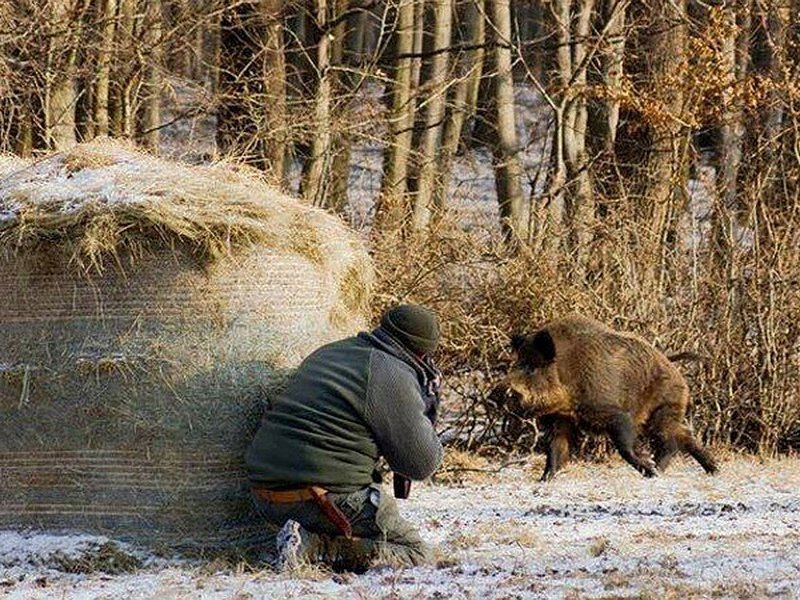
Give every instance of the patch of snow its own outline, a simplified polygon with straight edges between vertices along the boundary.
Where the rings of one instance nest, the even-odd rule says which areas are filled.
[[[424,484],[415,486],[411,499],[401,502],[401,513],[421,528],[424,537],[441,548],[439,565],[404,569],[375,569],[361,576],[320,574],[294,578],[267,570],[247,574],[228,570],[210,573],[194,563],[152,562],[133,575],[61,575],[45,568],[40,559],[61,546],[79,552],[90,536],[68,537],[0,534],[0,592],[11,598],[213,598],[249,597],[384,598],[522,598],[650,596],[739,598],[744,595],[794,597],[800,594],[800,510],[800,459],[760,461],[740,457],[723,463],[720,475],[708,478],[694,462],[678,461],[665,475],[648,481],[617,459],[605,464],[572,463],[549,484],[535,482],[543,462],[537,455],[526,466],[509,468],[496,475],[482,475],[462,486]],[[15,567],[5,567],[9,556],[16,556]]]
[[[30,575],[55,577],[64,576],[60,571],[64,564],[88,558],[105,548],[111,547],[121,556],[129,557],[143,564],[156,564],[159,560],[143,550],[122,542],[115,541],[103,536],[80,534],[54,534],[31,531],[0,531],[0,586],[8,585],[8,581],[23,581]]]
[[[14,203],[5,203],[0,206],[0,227],[2,227],[4,223],[8,222],[12,222],[16,220],[18,216],[19,210],[19,206]]]

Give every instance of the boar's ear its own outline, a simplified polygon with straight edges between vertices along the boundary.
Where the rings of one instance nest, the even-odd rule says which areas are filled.
[[[538,365],[536,366],[544,366],[553,362],[556,357],[556,349],[553,339],[547,330],[541,330],[535,334],[532,340],[532,348],[536,354]]]
[[[510,344],[513,351],[518,353],[525,340],[525,335],[518,333],[516,333],[511,336],[511,340]]]

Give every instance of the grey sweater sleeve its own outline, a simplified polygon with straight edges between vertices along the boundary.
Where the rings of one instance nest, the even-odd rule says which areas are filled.
[[[417,377],[411,367],[384,352],[374,351],[371,357],[364,418],[373,433],[377,446],[392,470],[412,479],[419,480],[430,476],[441,462],[443,453],[442,445],[430,421],[424,414],[425,407]]]

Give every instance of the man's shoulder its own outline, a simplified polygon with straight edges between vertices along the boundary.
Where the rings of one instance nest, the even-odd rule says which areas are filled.
[[[371,359],[372,348],[356,336],[348,337],[321,346],[304,359],[297,372],[305,377],[325,377],[337,373],[341,376],[362,378],[367,376]]]
[[[369,346],[357,336],[352,336],[327,343],[319,347],[310,354],[308,358],[326,356],[333,354],[350,352],[355,351],[369,351]]]
[[[384,384],[389,380],[400,382],[407,386],[419,386],[418,374],[414,367],[397,355],[371,342],[369,335],[359,334],[323,345],[313,352],[304,362],[316,365],[326,365],[328,369],[335,365],[350,365],[351,369],[355,364],[367,369],[369,378],[373,383]]]
[[[418,386],[418,376],[414,368],[406,362],[392,353],[384,351],[378,348],[373,348],[370,358],[370,376],[378,380],[383,380],[387,378],[402,381],[407,384]]]

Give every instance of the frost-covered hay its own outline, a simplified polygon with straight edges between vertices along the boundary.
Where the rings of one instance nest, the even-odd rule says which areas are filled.
[[[25,167],[28,163],[23,159],[13,155],[0,155],[0,177],[3,177],[15,171]]]
[[[34,527],[107,533],[117,538],[175,546],[211,547],[239,543],[250,535],[244,515],[248,502],[241,461],[264,402],[297,363],[318,345],[353,333],[365,325],[371,266],[362,244],[337,219],[285,196],[265,184],[224,167],[198,168],[177,165],[107,141],[84,145],[0,175],[0,527]]]

